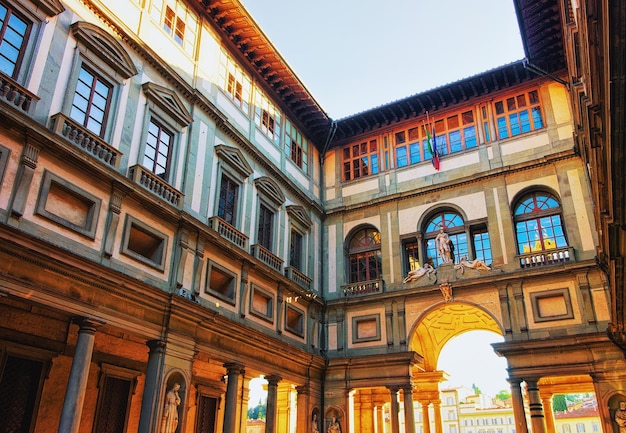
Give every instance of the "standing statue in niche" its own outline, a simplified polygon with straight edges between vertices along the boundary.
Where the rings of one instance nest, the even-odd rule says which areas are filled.
[[[161,433],[175,433],[178,426],[179,417],[178,408],[181,402],[181,399],[178,392],[180,389],[180,384],[175,383],[171,389],[166,393],[164,411],[162,420]]]
[[[615,421],[617,424],[619,428],[619,432],[622,433],[626,433],[626,401],[621,401],[618,409],[616,410],[615,415]]]
[[[438,235],[435,237],[435,241],[439,254],[440,258],[444,264],[452,263],[452,252],[454,247],[450,239],[448,234],[444,231],[443,227],[440,227]]]
[[[314,413],[312,417],[312,428],[311,432],[314,433],[319,433],[319,430],[317,418],[317,413]]]
[[[337,420],[336,416],[333,416],[327,430],[327,433],[341,433],[341,429],[338,421]]]

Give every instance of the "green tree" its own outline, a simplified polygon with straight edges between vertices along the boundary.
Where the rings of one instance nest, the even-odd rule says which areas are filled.
[[[472,388],[475,394],[478,395],[482,394],[482,391],[480,390],[476,384],[472,384]]]
[[[262,404],[259,403],[258,405],[253,408],[248,409],[248,419],[265,419],[266,417],[266,406]]]
[[[508,400],[511,396],[511,395],[510,391],[505,390],[501,390],[496,396],[499,400],[504,401]]]
[[[567,407],[566,396],[561,394],[557,394],[552,397],[552,401],[553,409],[556,412],[565,412],[567,411]]]

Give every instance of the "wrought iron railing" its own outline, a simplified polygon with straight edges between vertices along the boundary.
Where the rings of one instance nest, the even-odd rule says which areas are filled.
[[[243,250],[248,251],[248,237],[223,220],[223,219],[217,216],[209,218],[209,227],[216,231],[224,238],[236,245]]]

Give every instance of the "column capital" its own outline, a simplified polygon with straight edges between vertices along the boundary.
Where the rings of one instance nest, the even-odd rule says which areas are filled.
[[[223,367],[227,369],[227,374],[230,375],[238,375],[243,373],[244,371],[244,365],[239,363],[233,362],[228,362],[230,363],[225,363],[224,362]]]
[[[265,378],[268,382],[269,385],[277,385],[282,379],[282,377],[274,374],[275,375],[271,375],[265,376]]]
[[[105,325],[106,322],[98,319],[86,317],[76,317],[72,319],[74,323],[76,323],[80,328],[79,332],[89,333],[94,334],[101,326]]]
[[[311,389],[310,385],[306,384],[308,385],[296,386],[295,388],[297,392],[298,395],[310,395],[311,393]]]

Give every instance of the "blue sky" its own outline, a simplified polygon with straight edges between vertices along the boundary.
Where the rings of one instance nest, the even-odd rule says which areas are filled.
[[[370,0],[242,0],[245,7],[324,110],[335,120],[522,59],[524,55],[512,0],[389,0],[385,2]],[[449,385],[463,385],[469,387],[474,383],[486,394],[494,394],[509,387],[506,381],[506,361],[493,353],[490,343],[503,340],[500,336],[487,332],[470,332],[450,341],[443,351],[439,367],[451,374]]]
[[[519,60],[524,56],[512,0],[391,0],[384,2],[369,0],[241,0],[246,8],[324,110],[334,119],[338,119]]]

